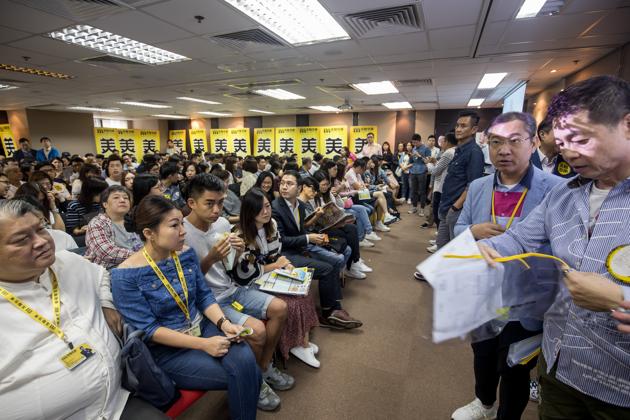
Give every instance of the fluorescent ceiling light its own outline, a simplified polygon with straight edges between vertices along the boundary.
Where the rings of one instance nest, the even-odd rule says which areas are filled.
[[[398,93],[398,90],[391,81],[383,81],[379,82],[375,82],[363,83],[351,84],[352,87],[361,91],[368,95],[384,94],[391,93]]]
[[[67,108],[67,109],[74,110],[85,111],[100,112],[111,113],[120,112],[121,110],[117,108],[101,108],[97,107],[79,106],[72,106]]]
[[[208,111],[200,111],[197,113],[201,114],[213,116],[230,116],[233,114],[229,113],[225,113]]]
[[[553,69],[549,72],[551,73],[555,73],[559,70],[556,69]]]
[[[189,117],[181,115],[165,114],[154,114],[153,117],[161,118],[176,119],[189,119]]]
[[[15,89],[19,87],[11,85],[5,84],[1,84],[0,82],[0,90],[5,90],[3,91]]]
[[[478,86],[477,89],[492,89],[496,87],[505,77],[508,73],[503,72],[501,73],[486,73],[483,77]]]
[[[518,13],[517,14],[516,19],[519,19],[535,17],[540,11],[546,2],[548,0],[525,0],[522,5]]]
[[[250,112],[254,112],[264,114],[275,114],[274,112],[262,110],[254,109],[249,109]]]
[[[120,104],[134,106],[151,108],[162,109],[167,108],[171,108],[171,106],[158,104],[141,102],[129,101],[118,102]]]
[[[0,63],[0,70],[4,70],[22,73],[35,75],[54,78],[61,79],[71,79],[75,77],[66,74],[48,71],[34,68],[17,66],[10,64]]]
[[[339,112],[339,110],[337,107],[325,105],[326,106],[309,106],[309,108],[325,112]]]
[[[479,106],[484,102],[485,98],[473,98],[471,99],[470,99],[467,106],[470,107]]]
[[[382,103],[382,105],[390,109],[411,109],[412,105],[408,102],[388,102],[386,103]]]
[[[96,28],[88,25],[77,25],[48,33],[47,36],[70,44],[77,45],[99,51],[109,55],[115,56],[129,60],[147,64],[153,64],[157,65],[190,60],[190,58],[159,48]]]
[[[316,0],[224,0],[229,4],[256,21],[293,45],[301,45],[347,39],[351,39],[349,35],[325,8]]]
[[[201,103],[214,105],[216,104],[220,104],[222,103],[208,100],[200,99],[189,97],[177,97],[176,99],[184,100],[188,101]]]
[[[252,91],[257,94],[271,97],[276,99],[283,100],[290,100],[305,99],[305,97],[290,92],[283,89],[262,89]]]

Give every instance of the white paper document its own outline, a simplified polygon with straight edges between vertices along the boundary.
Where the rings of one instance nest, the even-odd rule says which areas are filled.
[[[500,263],[495,268],[491,268],[483,259],[458,259],[444,258],[445,254],[466,255],[480,254],[471,230],[467,229],[429,258],[417,266],[417,270],[421,272],[434,290],[433,315],[433,341],[437,343],[450,339],[463,336],[483,324],[499,316],[499,311],[502,307],[502,282],[504,269]]]

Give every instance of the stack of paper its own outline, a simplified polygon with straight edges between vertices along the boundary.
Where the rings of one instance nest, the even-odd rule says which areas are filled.
[[[258,284],[261,291],[291,295],[298,295],[303,296],[308,294],[313,276],[313,270],[305,267],[300,268],[296,268],[290,273],[279,272],[275,270],[264,275],[254,283]]]

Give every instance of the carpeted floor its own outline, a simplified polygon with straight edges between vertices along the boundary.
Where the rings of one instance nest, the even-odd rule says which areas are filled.
[[[364,322],[363,329],[346,332],[318,328],[312,332],[311,339],[320,346],[321,369],[313,369],[292,357],[287,363],[287,371],[297,379],[295,389],[279,393],[283,403],[278,411],[270,413],[259,412],[258,419],[289,420],[324,419],[449,419],[453,410],[471,401],[474,397],[472,354],[468,342],[452,341],[437,346],[431,342],[432,292],[430,286],[412,279],[416,264],[430,255],[425,251],[428,240],[433,238],[434,229],[419,229],[424,218],[407,214],[407,206],[402,206],[403,220],[393,225],[391,232],[379,234],[384,239],[374,248],[362,249],[362,256],[374,270],[366,280],[350,280],[345,288],[343,305],[351,314]],[[189,419],[207,419],[208,407],[202,399],[181,418]],[[536,404],[530,403],[522,419],[530,420],[537,418]]]

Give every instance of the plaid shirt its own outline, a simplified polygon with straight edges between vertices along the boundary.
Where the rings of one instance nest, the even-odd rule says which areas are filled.
[[[105,213],[101,213],[90,221],[86,234],[86,250],[85,257],[91,261],[108,269],[112,268],[117,266],[130,256],[137,250],[141,248],[142,245],[138,236],[134,234],[133,245],[133,249],[129,249],[121,247],[115,243],[111,219]]]

